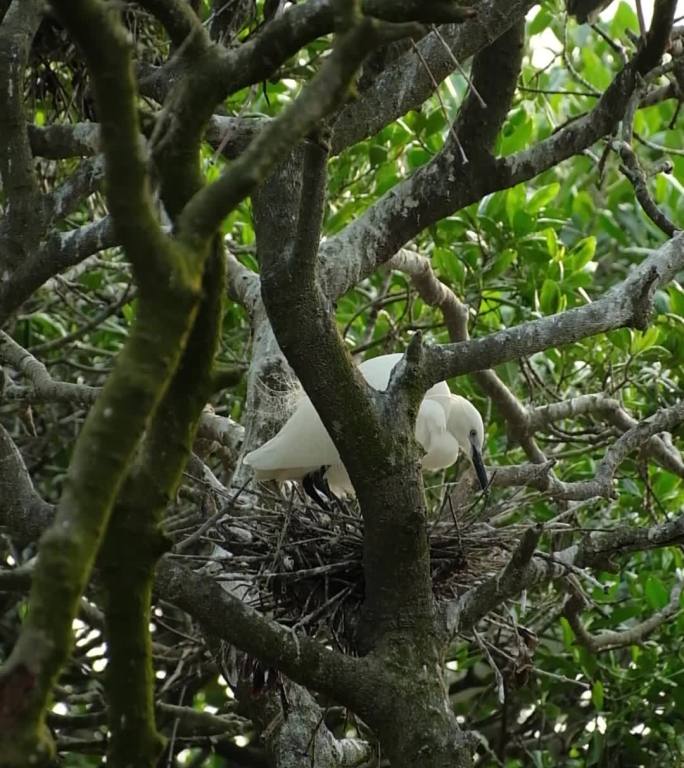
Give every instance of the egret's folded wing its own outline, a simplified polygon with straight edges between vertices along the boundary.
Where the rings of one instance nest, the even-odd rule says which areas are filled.
[[[366,360],[359,365],[359,369],[370,386],[379,391],[385,390],[388,386],[392,370],[404,355],[401,353],[391,353]],[[425,397],[436,395],[449,396],[450,392],[449,388],[446,382],[442,381],[430,388],[426,393]]]
[[[426,397],[421,404],[416,421],[416,439],[423,447],[426,452],[421,461],[424,470],[438,470],[452,465],[458,457],[459,448],[457,440],[447,429],[448,406],[450,398],[441,396]]]
[[[294,413],[277,434],[263,445],[245,456],[244,463],[254,468],[262,478],[266,478],[268,472],[277,473],[280,480],[284,475],[283,470],[297,470],[292,475],[293,480],[318,468],[340,462],[339,455],[319,416],[309,398],[304,396],[299,402]]]
[[[430,451],[431,444],[443,434],[446,430],[446,414],[442,405],[430,398],[425,398],[421,404],[416,420],[415,433],[416,438],[426,452]]]

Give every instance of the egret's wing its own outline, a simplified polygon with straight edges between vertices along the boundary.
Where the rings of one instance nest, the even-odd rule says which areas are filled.
[[[358,367],[364,377],[370,386],[377,390],[382,391],[386,389],[389,383],[391,373],[393,369],[403,356],[403,353],[394,353],[383,355],[363,361]],[[450,392],[448,385],[444,382],[439,382],[426,392],[426,397],[437,395],[448,396]]]
[[[263,445],[245,456],[244,463],[258,471],[262,479],[266,479],[268,471],[277,474],[279,480],[284,477],[283,470],[297,470],[291,474],[294,480],[313,470],[340,462],[340,457],[318,414],[309,398],[305,396],[299,402],[291,417],[274,437]]]
[[[450,398],[442,396],[426,397],[421,404],[416,421],[416,438],[426,452],[422,459],[422,466],[424,470],[438,470],[452,465],[458,457],[459,446],[455,438],[447,429],[448,409]]]
[[[394,353],[383,355],[363,361],[358,367],[368,384],[375,389],[379,391],[383,391],[387,388],[392,370],[402,357],[402,353]]]
[[[415,435],[417,440],[428,454],[432,443],[442,435],[446,430],[446,416],[443,406],[431,399],[427,398],[422,401],[416,420]]]

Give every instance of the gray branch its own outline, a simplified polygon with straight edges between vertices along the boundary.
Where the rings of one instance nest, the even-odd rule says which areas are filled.
[[[538,539],[540,528],[528,529],[508,564],[495,576],[468,590],[458,598],[445,604],[444,609],[448,628],[452,632],[465,631],[471,628],[488,613],[506,600],[514,598],[526,589],[558,579],[584,568],[612,569],[612,558],[635,551],[642,551],[680,544],[684,541],[684,513],[673,520],[647,527],[620,526],[611,531],[593,532],[585,536],[581,542],[549,555],[541,553],[529,553]]]
[[[596,301],[562,313],[527,322],[482,338],[454,344],[428,347],[425,352],[428,385],[456,376],[491,367],[554,347],[560,347],[582,339],[622,327],[646,328],[654,292],[671,281],[684,266],[684,235],[679,234],[650,254],[622,283],[608,291]]]
[[[583,645],[592,653],[597,653],[642,643],[646,637],[675,616],[680,610],[680,600],[684,584],[680,580],[672,590],[670,599],[666,605],[647,619],[624,630],[603,630],[593,636],[582,623],[579,613],[584,606],[584,599],[578,595],[573,595],[565,604],[565,614],[579,642]]]
[[[53,516],[53,507],[42,499],[35,490],[29,474],[22,457],[14,442],[7,431],[0,424],[0,525],[5,533],[9,536],[21,547],[37,540],[45,528],[51,523]]]
[[[614,477],[619,466],[630,453],[642,447],[656,434],[673,428],[684,420],[684,401],[671,407],[659,410],[652,416],[633,427],[623,434],[606,451],[598,467],[595,477],[590,480],[565,483],[554,478],[550,484],[549,491],[555,498],[578,500],[584,500],[596,497],[610,498],[614,496]]]

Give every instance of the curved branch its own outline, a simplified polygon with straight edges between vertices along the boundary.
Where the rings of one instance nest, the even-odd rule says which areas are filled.
[[[0,673],[0,751],[7,766],[48,763],[54,747],[43,722],[53,684],[68,656],[73,622],[122,479],[149,419],[164,392],[191,327],[199,298],[202,255],[182,251],[163,236],[155,218],[148,192],[145,161],[138,139],[137,107],[127,36],[100,0],[55,0],[54,5],[85,51],[102,120],[103,145],[106,159],[108,202],[116,228],[131,260],[140,288],[140,304],[136,324],[80,434],[72,456],[54,524],[43,535],[30,596],[30,609],[15,647]]]
[[[564,612],[579,642],[592,653],[599,653],[642,643],[646,637],[672,618],[681,610],[680,599],[684,587],[684,583],[680,581],[672,590],[668,604],[645,620],[634,625],[625,630],[618,631],[610,630],[601,630],[597,635],[592,635],[583,624],[579,615],[585,603],[584,599],[578,595],[573,595],[565,604]]]
[[[615,78],[592,111],[531,148],[508,157],[495,159],[486,154],[479,156],[466,147],[469,163],[464,166],[451,140],[437,155],[408,178],[391,189],[361,216],[324,244],[321,253],[324,264],[322,275],[327,292],[332,298],[341,295],[370,274],[427,226],[491,193],[531,179],[568,158],[582,152],[599,139],[612,131],[625,113],[640,74],[644,74],[657,64],[665,49],[674,12],[675,0],[663,0],[656,8],[647,44]],[[498,87],[487,71],[482,73],[485,84],[477,88],[482,93],[487,83],[496,92]],[[473,114],[478,115],[477,106],[473,103]],[[455,135],[462,139],[458,126]],[[471,139],[477,143],[477,133]],[[490,97],[483,93],[488,104]]]
[[[154,674],[151,637],[149,632],[154,566],[167,545],[160,528],[162,515],[177,489],[183,469],[191,451],[198,420],[211,393],[211,371],[219,337],[224,278],[224,255],[216,242],[204,276],[204,297],[181,360],[149,426],[136,461],[118,497],[99,558],[102,577],[109,662],[106,675],[109,728],[108,761],[115,765],[130,765],[143,758],[143,765],[155,763],[163,746],[154,723]]]
[[[217,182],[199,191],[186,205],[179,218],[179,234],[189,240],[196,239],[205,240],[217,230],[221,222],[234,206],[258,185],[283,155],[323,118],[333,110],[344,97],[349,83],[367,52],[382,41],[404,36],[414,29],[413,25],[382,28],[365,19],[335,41],[332,52],[326,59],[318,74],[307,84],[298,98],[280,117],[269,123],[252,141],[246,150],[230,167]]]
[[[589,394],[531,409],[529,416],[529,430],[535,432],[554,422],[589,414],[600,414],[606,417],[608,421],[623,432],[637,426],[638,422],[626,412],[619,401],[603,394]],[[684,477],[684,462],[678,452],[667,444],[660,436],[653,436],[644,443],[642,449],[664,468],[680,477]]]
[[[563,499],[584,500],[596,497],[611,498],[614,494],[613,482],[617,469],[628,454],[643,446],[656,434],[671,429],[684,421],[684,401],[674,406],[657,411],[654,415],[631,428],[618,438],[616,442],[607,449],[597,469],[595,477],[590,480],[565,483],[554,478],[550,483],[549,490],[554,497]]]
[[[57,274],[83,261],[90,256],[101,251],[119,244],[112,218],[108,216],[75,229],[65,232],[53,232],[49,234],[46,242],[25,258],[5,282],[0,283],[0,325],[17,309],[42,285]]]
[[[216,582],[177,564],[171,556],[164,556],[156,568],[156,590],[160,596],[189,613],[214,635],[221,638],[283,672],[296,682],[330,696],[335,700],[353,706],[357,698],[363,696],[373,684],[369,660],[353,658],[328,649],[309,637],[301,636],[267,619],[235,597],[224,590]]]
[[[31,542],[36,541],[52,520],[54,515],[53,507],[49,504],[36,492],[22,457],[14,442],[6,430],[0,424],[0,524],[8,536],[21,547]]]
[[[444,608],[448,626],[452,632],[468,630],[499,604],[520,594],[523,590],[561,578],[578,569],[590,567],[604,569],[611,567],[611,558],[634,551],[642,551],[680,544],[684,539],[684,514],[673,520],[643,528],[622,526],[610,531],[589,533],[581,542],[549,555],[530,553],[532,543],[537,536],[539,529],[528,529],[510,562],[497,575],[470,589],[458,598],[445,604]]]
[[[395,186],[360,216],[322,246],[322,281],[328,296],[337,297],[375,270],[421,230],[470,202],[480,199],[498,179],[493,170],[492,145],[509,108],[514,93],[522,59],[524,25],[518,23],[477,55],[473,64],[473,84],[442,150],[409,178]],[[485,110],[475,92],[482,97],[487,105]],[[492,78],[491,72],[496,70],[498,77]],[[463,163],[463,153],[468,161]]]

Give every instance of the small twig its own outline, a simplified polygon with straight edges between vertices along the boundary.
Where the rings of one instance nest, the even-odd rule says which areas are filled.
[[[453,137],[461,156],[461,160],[464,165],[468,163],[468,158],[458,136],[454,125],[450,122],[448,112],[439,91],[439,85],[430,69],[428,64],[418,46],[412,40],[412,46],[416,54],[424,67],[433,86],[435,95],[438,100],[446,120],[450,126],[449,131]]]
[[[454,54],[452,50],[441,34],[437,26],[431,25],[431,31],[435,34],[445,50],[460,73],[465,79],[473,93],[475,95],[483,109],[487,109],[487,104],[479,92],[472,79],[462,66]]]

